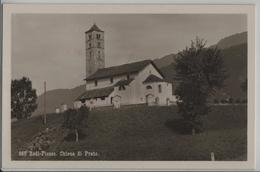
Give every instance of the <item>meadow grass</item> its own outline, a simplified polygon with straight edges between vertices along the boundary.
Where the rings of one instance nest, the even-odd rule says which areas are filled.
[[[64,141],[61,137],[57,139],[56,143],[47,150],[56,152],[63,151],[73,152],[82,151],[97,152],[99,156],[65,157],[61,156],[51,157],[42,157],[41,160],[180,160],[210,160],[210,153],[214,152],[216,160],[220,161],[229,160],[247,160],[247,106],[243,105],[235,106],[230,105],[228,106],[212,106],[211,111],[208,115],[204,117],[205,131],[194,136],[180,133],[173,127],[169,126],[182,118],[178,115],[176,106],[166,107],[146,107],[148,106],[125,107],[114,110],[110,108],[102,108],[91,111],[88,119],[84,121],[86,127],[82,131],[86,136],[78,142],[72,142]],[[23,145],[30,141],[33,136],[45,128],[42,123],[41,118],[38,117],[27,120],[19,121],[12,123],[12,159],[17,160],[23,160],[24,158],[17,155],[18,150],[24,149]],[[60,114],[51,114],[47,116],[47,127],[60,127],[63,121],[63,116]]]

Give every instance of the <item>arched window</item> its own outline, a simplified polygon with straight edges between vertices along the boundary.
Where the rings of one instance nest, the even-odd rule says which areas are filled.
[[[152,86],[151,85],[147,85],[146,88],[147,89],[152,89]]]

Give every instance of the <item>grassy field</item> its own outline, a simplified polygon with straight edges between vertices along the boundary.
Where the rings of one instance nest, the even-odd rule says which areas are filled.
[[[97,152],[98,156],[67,156],[43,157],[39,158],[35,157],[28,159],[57,160],[210,160],[210,153],[214,152],[216,160],[246,160],[247,148],[247,125],[246,106],[242,105],[238,106],[231,106],[213,106],[211,112],[205,119],[206,132],[194,135],[196,136],[180,134],[172,125],[177,124],[180,117],[177,113],[177,109],[175,106],[171,107],[148,107],[144,106],[130,107],[126,107],[116,110],[107,108],[103,109],[98,109],[91,112],[87,121],[84,121],[87,126],[84,130],[85,138],[76,143],[63,140],[62,134],[58,134],[55,143],[46,151],[52,151],[57,152],[62,151],[75,152],[80,151]],[[12,159],[17,160],[23,160],[27,158],[18,156],[18,150],[24,150],[26,143],[30,141],[32,137],[45,128],[40,118],[33,118],[31,119],[12,123]],[[63,120],[63,115],[52,114],[48,116],[48,127],[60,127]]]

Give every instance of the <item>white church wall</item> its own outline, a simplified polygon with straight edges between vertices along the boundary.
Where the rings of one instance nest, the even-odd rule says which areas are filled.
[[[125,90],[119,90],[119,87],[115,87],[113,92],[107,97],[102,101],[101,98],[86,100],[85,104],[91,108],[103,106],[113,106],[114,102],[111,103],[111,98],[116,97],[116,104],[120,103],[120,105],[136,104],[140,104],[147,103],[146,96],[149,94],[154,95],[150,99],[156,104],[155,100],[158,99],[157,105],[167,105],[171,102],[176,101],[175,96],[172,95],[172,83],[160,82],[150,83],[144,84],[143,82],[148,76],[152,74],[160,78],[163,78],[160,73],[156,70],[152,64],[150,64],[137,74],[131,75],[130,78],[135,78],[129,85],[125,86]],[[123,79],[127,79],[126,75],[119,76],[113,77],[113,83],[111,83],[110,78],[103,79],[99,79],[97,87],[94,85],[94,81],[88,81],[86,85],[87,90],[96,89],[102,88],[114,85],[114,84]],[[151,85],[152,89],[147,91],[146,87],[147,85]],[[159,90],[158,85],[161,85],[161,93]]]
[[[145,94],[148,95],[150,94],[154,96],[154,100],[153,100],[155,104],[160,105],[167,105],[171,104],[171,102],[175,101],[175,97],[176,96],[172,95],[172,85],[171,83],[163,82],[157,82],[155,83],[148,83],[144,85],[145,90],[146,88]],[[151,89],[147,89],[147,86],[151,86],[153,88]],[[159,90],[159,85],[161,85],[161,93]],[[157,101],[156,102],[156,97],[159,100]],[[170,102],[167,102],[168,101]]]
[[[146,88],[144,86],[143,82],[148,76],[152,74],[160,78],[163,78],[160,73],[156,70],[152,64],[147,65],[144,69],[139,72],[135,80],[131,83],[134,83],[132,84],[134,92],[133,93],[133,99],[139,103],[146,103]]]
[[[136,102],[137,101],[133,100],[133,96],[132,96],[134,91],[131,85],[132,85],[130,82],[130,85],[125,86],[125,90],[119,90],[119,87],[115,87],[114,94],[114,96],[119,96],[121,97],[120,102],[122,105],[131,104],[136,104]]]

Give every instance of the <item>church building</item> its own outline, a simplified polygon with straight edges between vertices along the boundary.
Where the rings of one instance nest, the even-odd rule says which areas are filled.
[[[146,60],[110,67],[105,67],[104,40],[104,32],[95,23],[89,30],[85,32],[86,44],[86,91],[75,100],[74,105],[77,109],[84,104],[91,108],[105,106],[111,106],[118,108],[122,105],[147,104],[148,106],[156,105],[160,106],[165,105],[170,105],[176,102],[176,98],[173,94],[172,88],[172,84],[166,81],[163,74],[156,66],[152,60]]]

